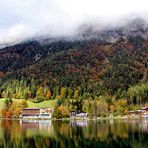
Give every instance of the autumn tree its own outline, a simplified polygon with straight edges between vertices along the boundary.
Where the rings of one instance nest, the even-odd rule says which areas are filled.
[[[60,98],[63,99],[65,99],[67,95],[67,91],[66,87],[62,87],[61,90]]]
[[[0,78],[4,77],[4,73],[0,71]]]
[[[46,98],[49,99],[51,98],[52,94],[50,89],[48,89],[46,94]]]
[[[36,96],[43,97],[44,97],[44,88],[43,87],[39,87],[39,88],[36,93]]]

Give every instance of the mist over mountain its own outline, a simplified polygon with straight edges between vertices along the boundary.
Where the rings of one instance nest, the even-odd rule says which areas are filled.
[[[108,24],[104,24],[93,22],[89,23],[91,22],[84,23],[79,26],[73,30],[74,31],[69,34],[54,35],[53,36],[47,28],[46,33],[38,33],[32,36],[25,39],[21,39],[10,43],[1,43],[0,45],[0,49],[6,47],[14,45],[22,42],[33,41],[37,41],[41,43],[42,44],[46,44],[50,43],[54,41],[65,40],[69,41],[82,40],[88,40],[94,38],[98,40],[107,40],[112,41],[117,40],[120,38],[126,38],[126,36],[131,35],[129,34],[139,35],[145,38],[147,38],[148,34],[148,25],[147,21],[141,18],[138,17],[134,18],[136,17],[129,19],[125,19],[124,21],[120,21],[123,23],[115,24],[117,23]]]
[[[147,43],[148,35],[148,25],[146,21],[140,18],[137,18],[132,20],[121,26],[115,27],[115,26],[102,28],[97,24],[84,24],[78,27],[76,33],[70,36],[59,36],[55,37],[49,36],[44,36],[36,37],[26,40],[23,41],[18,44],[10,45],[12,46],[7,45],[9,47],[2,48],[0,51],[1,56],[0,63],[0,71],[4,72],[5,73],[9,71],[13,71],[24,68],[27,66],[32,65],[39,62],[40,60],[44,60],[47,57],[52,53],[67,51],[74,48],[83,49],[90,47],[90,49],[95,47],[92,46],[99,46],[103,45],[108,46],[112,46],[110,50],[111,50],[116,47],[118,50],[118,48],[123,46],[123,47],[128,49],[129,50],[126,46],[132,42],[136,48],[130,47],[134,50],[136,50],[143,47],[143,42]],[[5,45],[1,45],[1,46],[5,46]],[[98,51],[100,50],[98,47]]]

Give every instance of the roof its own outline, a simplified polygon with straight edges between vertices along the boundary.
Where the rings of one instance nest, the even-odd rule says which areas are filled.
[[[142,110],[131,110],[133,111],[129,111],[129,113],[142,112],[144,111]]]
[[[148,107],[142,107],[142,110],[144,110],[148,109]]]
[[[83,111],[78,111],[77,114],[82,113],[87,113]]]
[[[129,111],[129,113],[134,113],[136,111]]]

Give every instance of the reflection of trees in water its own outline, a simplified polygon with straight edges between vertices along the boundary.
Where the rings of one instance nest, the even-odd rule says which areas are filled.
[[[2,120],[4,121],[1,121],[1,125],[0,125],[3,131],[2,130],[3,135],[3,139],[0,139],[0,147],[9,148],[31,148],[36,147],[40,148],[49,147],[55,144],[55,139],[54,138],[46,137],[43,136],[38,134],[34,136],[31,137],[27,137],[27,132],[26,128],[25,130],[21,128],[19,121],[6,120]]]
[[[10,120],[3,120],[2,122],[1,120],[1,125],[0,125],[2,129],[3,137],[0,147],[5,147],[3,148],[7,147],[5,148],[9,147],[7,148],[15,147],[19,145],[20,137],[21,136],[20,133],[20,127],[18,122]]]
[[[84,124],[83,121],[76,121],[72,124],[68,122],[56,121],[51,124],[39,124],[41,125],[36,127],[40,128],[40,130],[36,129],[37,133],[35,134],[30,134],[30,136],[28,136],[28,131],[27,127],[23,128],[18,121],[4,120],[0,122],[1,133],[2,135],[2,139],[0,139],[0,147],[4,147],[8,148],[15,147],[23,147],[27,148],[27,147],[31,148],[36,147],[40,148],[49,147],[61,147],[65,148],[74,147],[91,147],[105,147],[139,147],[141,148],[145,146],[146,147],[148,146],[147,135],[148,137],[147,129],[146,129],[148,122],[146,121],[137,121],[139,120],[130,121],[128,120],[123,122],[123,121],[116,120],[118,121],[112,121],[106,120],[98,122],[92,121],[87,122],[86,120]],[[42,128],[47,130],[47,134],[46,135],[41,133],[41,131],[46,132],[41,130]],[[31,125],[27,126],[31,128]],[[52,134],[51,136],[51,132],[53,132]],[[50,130],[53,129],[53,131]],[[53,128],[48,128],[51,127]]]
[[[88,122],[88,126],[80,127],[81,126],[74,127],[74,124],[72,124],[71,128],[67,128],[68,124],[69,123],[59,123],[58,121],[58,125],[56,128],[55,126],[56,132],[61,141],[66,141],[64,142],[65,144],[68,140],[76,146],[74,147],[81,146],[83,147],[89,145],[97,147],[99,146],[103,146],[108,147],[106,146],[113,147],[118,147],[116,146],[123,147],[135,147],[135,143],[144,143],[140,145],[142,148],[142,145],[148,146],[148,141],[147,143],[146,137],[148,136],[146,132],[144,131],[143,130],[143,121],[130,121],[125,122],[121,121],[116,121],[112,124],[111,125],[109,121],[103,121],[99,122]]]

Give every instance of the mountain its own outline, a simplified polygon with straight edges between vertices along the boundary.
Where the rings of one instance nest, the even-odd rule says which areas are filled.
[[[35,98],[37,92],[40,87],[46,88],[50,88],[53,98],[60,94],[60,90],[64,87],[68,88],[67,94],[71,90],[79,90],[79,95],[85,98],[89,94],[92,98],[96,95],[104,94],[115,95],[119,92],[125,92],[132,86],[134,86],[140,83],[147,83],[148,79],[148,27],[147,23],[140,19],[137,19],[121,27],[114,27],[103,30],[96,29],[98,26],[85,26],[83,29],[74,36],[70,38],[52,38],[36,39],[0,49],[0,93],[1,97],[8,96],[16,98],[24,98],[24,94],[31,98]],[[27,89],[27,93],[22,91]]]

